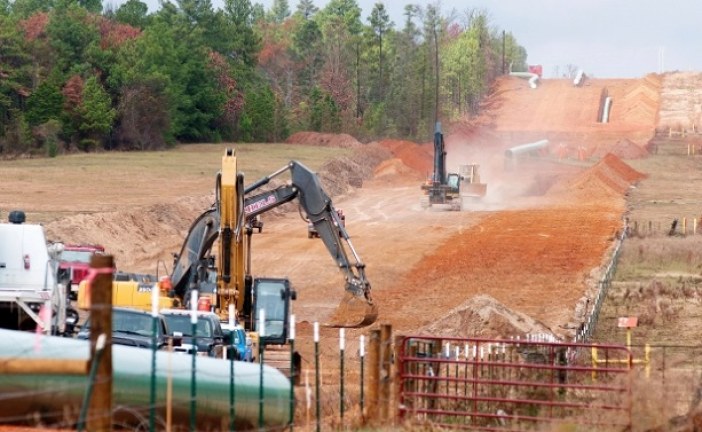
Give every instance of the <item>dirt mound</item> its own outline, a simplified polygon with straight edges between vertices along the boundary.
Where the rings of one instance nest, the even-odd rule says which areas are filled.
[[[340,157],[330,160],[322,166],[318,174],[325,190],[331,197],[346,193],[353,189],[362,187],[363,181],[369,179],[373,176],[375,168],[382,162],[390,158],[391,154],[388,150],[376,144],[370,144],[362,147],[357,150],[349,157]]]
[[[414,177],[418,178],[422,177],[417,171],[405,165],[401,158],[393,158],[381,162],[376,168],[374,172],[374,178],[388,178],[401,176],[406,179]]]
[[[394,156],[399,159],[408,167],[423,174],[433,172],[433,147],[426,147],[410,141],[396,140],[387,139],[379,142],[381,146],[391,151]]]
[[[622,159],[636,159],[643,158],[648,156],[648,152],[645,148],[626,138],[624,138],[612,143],[600,144],[595,150],[592,155],[594,157],[600,159],[604,157],[609,153],[614,155]]]
[[[91,214],[76,214],[47,224],[45,228],[48,240],[78,243],[100,243],[114,256],[119,268],[128,271],[155,273],[158,260],[170,263],[170,253],[180,251],[184,236],[193,220],[201,213],[210,207],[215,200],[211,194],[203,197],[181,199],[172,204],[157,204],[128,211],[103,212]]]
[[[523,338],[528,334],[552,334],[551,330],[542,323],[522,313],[508,308],[488,295],[483,294],[474,297],[448,312],[446,317],[420,329],[420,333],[430,334],[439,336],[469,338],[470,337],[501,338],[518,337]]]
[[[317,146],[345,148],[354,148],[364,145],[350,135],[345,134],[317,133],[319,132],[297,132],[289,137],[285,142],[289,144],[299,144]]]
[[[656,124],[659,109],[661,101],[661,95],[662,79],[660,75],[650,74],[641,79],[634,80],[620,87],[613,89],[612,96],[615,104],[623,104],[622,108],[618,110],[613,110],[612,121],[622,121],[623,123],[645,125],[649,127]],[[617,91],[618,88],[624,89],[623,95],[620,96]]]
[[[625,163],[619,158],[613,154],[608,153],[595,165],[574,178],[572,181],[564,185],[557,185],[557,190],[563,188],[581,191],[584,195],[595,197],[598,193],[607,192],[611,195],[624,195],[633,184],[647,176],[637,171]]]

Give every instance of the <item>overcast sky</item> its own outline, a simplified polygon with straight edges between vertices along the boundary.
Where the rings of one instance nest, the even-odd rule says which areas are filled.
[[[542,64],[545,78],[562,74],[568,64],[576,65],[590,75],[601,78],[622,77],[639,77],[652,72],[680,70],[702,70],[702,0],[588,0],[584,1],[568,0],[441,0],[440,5],[445,16],[454,10],[459,14],[469,8],[480,8],[488,11],[493,26],[513,33],[519,42],[528,51],[528,64]],[[385,0],[384,4],[397,28],[402,27],[404,6],[410,3],[424,5],[432,3],[425,0]],[[364,21],[377,0],[358,0]],[[159,8],[159,0],[143,0],[153,12]],[[252,3],[262,3],[267,10],[273,4],[273,0],[252,0]],[[313,0],[321,9],[329,0]],[[220,0],[212,0],[213,6],[218,9],[224,3]],[[294,12],[298,0],[289,0],[290,7]],[[117,6],[127,0],[107,0]]]

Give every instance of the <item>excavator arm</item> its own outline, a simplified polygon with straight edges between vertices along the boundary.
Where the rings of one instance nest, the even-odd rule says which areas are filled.
[[[299,161],[291,161],[285,166],[270,175],[259,180],[245,189],[244,210],[247,220],[297,198],[308,218],[313,224],[329,253],[345,277],[345,296],[328,325],[338,327],[361,327],[373,323],[377,318],[377,306],[373,303],[370,284],[365,275],[365,265],[358,255],[329,197],[323,189],[317,175]],[[252,196],[248,195],[268,184],[274,178],[288,171],[291,177],[291,184],[281,186]],[[353,263],[348,257],[353,256]]]
[[[199,216],[191,226],[189,230],[180,252],[175,258],[173,270],[170,277],[172,286],[176,296],[185,301],[189,300],[188,292],[191,290],[190,284],[195,276],[195,272],[199,266],[205,265],[205,261],[209,255],[211,248],[219,234],[220,217],[218,209],[214,207],[209,209]]]
[[[263,213],[297,198],[309,219],[314,225],[327,250],[345,277],[345,295],[328,325],[338,327],[359,327],[369,325],[377,319],[377,307],[372,301],[370,284],[365,276],[365,265],[360,259],[330,199],[323,189],[317,175],[300,162],[292,161],[277,171],[247,187],[243,188],[243,174],[237,173],[236,158],[229,149],[222,160],[222,171],[218,174],[215,192],[217,203],[196,219],[189,231],[181,251],[174,264],[171,280],[175,294],[188,306],[191,290],[196,288],[201,280],[214,242],[219,238],[219,272],[217,296],[220,310],[226,312],[230,303],[234,303],[240,316],[250,316],[247,306],[250,302],[247,282],[250,250],[243,238],[246,230],[246,222]],[[272,179],[288,171],[292,180],[289,184],[256,193]]]

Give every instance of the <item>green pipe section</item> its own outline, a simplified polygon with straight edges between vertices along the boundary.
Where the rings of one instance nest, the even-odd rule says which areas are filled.
[[[31,375],[0,375],[0,392],[7,403],[0,405],[0,423],[20,423],[30,414],[39,413],[46,424],[64,421],[65,412],[78,413],[87,388],[88,376],[80,376],[35,374]],[[290,381],[278,369],[247,362],[236,362],[235,381],[236,417],[233,424],[238,430],[255,428],[259,422],[259,388],[263,372],[265,410],[263,422],[266,427],[279,427],[287,425],[290,418]],[[112,347],[113,363],[113,399],[115,408],[120,407],[119,421],[129,421],[129,415],[148,425],[149,412],[152,351],[145,349],[116,345]],[[198,429],[219,428],[229,422],[230,404],[230,360],[200,357],[196,364],[197,384],[197,417]],[[89,342],[87,341],[0,329],[0,358],[38,358],[87,360],[89,356]],[[172,404],[174,425],[188,426],[189,422],[191,386],[191,359],[189,355],[159,351],[156,359],[157,413],[161,420],[165,419],[168,364],[170,355],[172,381]]]

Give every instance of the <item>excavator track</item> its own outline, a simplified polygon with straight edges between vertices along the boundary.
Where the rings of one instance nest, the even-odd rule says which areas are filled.
[[[372,324],[377,320],[378,314],[378,309],[377,305],[368,300],[362,295],[356,295],[353,292],[346,290],[343,298],[333,313],[328,322],[324,324],[326,327],[343,328],[361,328]]]

